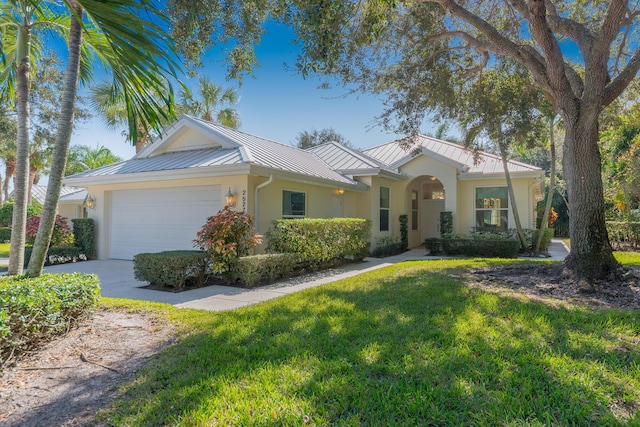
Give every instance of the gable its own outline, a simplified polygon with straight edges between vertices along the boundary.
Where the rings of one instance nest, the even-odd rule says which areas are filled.
[[[185,151],[189,151],[209,149],[227,149],[238,148],[239,144],[231,140],[211,127],[206,125],[201,121],[187,115],[182,115],[177,121],[164,130],[163,135],[147,146],[137,154],[133,158],[148,158],[162,154]]]

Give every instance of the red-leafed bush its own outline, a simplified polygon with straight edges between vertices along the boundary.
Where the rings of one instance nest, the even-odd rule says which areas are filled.
[[[55,223],[50,245],[54,247],[64,247],[73,246],[74,242],[73,234],[67,222],[67,218],[59,215],[56,215]],[[27,219],[26,228],[26,242],[29,244],[33,244],[35,240],[40,222],[40,216],[32,216]]]
[[[250,249],[260,243],[260,236],[254,233],[254,220],[252,216],[244,212],[235,212],[226,206],[215,215],[209,218],[197,235],[193,245],[204,251],[210,256],[211,270],[217,273],[227,272],[239,257],[248,255]]]

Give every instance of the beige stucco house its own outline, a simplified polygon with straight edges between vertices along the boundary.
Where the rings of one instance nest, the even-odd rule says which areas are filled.
[[[409,245],[420,246],[425,238],[439,235],[439,216],[441,211],[453,212],[453,232],[465,233],[478,224],[498,229],[515,227],[502,164],[498,157],[484,153],[473,153],[456,144],[422,136],[416,137],[411,151],[404,149],[395,141],[362,151],[355,151],[335,143],[303,150],[184,115],[164,131],[162,138],[149,145],[129,160],[65,178],[66,185],[86,188],[93,206],[87,214],[96,221],[98,258],[131,259],[136,253],[178,249],[191,249],[195,235],[205,221],[225,205],[228,197],[235,209],[254,214],[258,233],[265,233],[275,218],[330,217],[358,217],[372,220],[372,244],[381,236],[399,237],[399,215],[406,214],[409,218]],[[513,161],[509,165],[522,222],[525,227],[534,227],[536,202],[540,199],[543,173],[539,168]]]

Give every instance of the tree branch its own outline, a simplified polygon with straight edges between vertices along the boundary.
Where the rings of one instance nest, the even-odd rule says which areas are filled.
[[[621,73],[606,86],[603,99],[603,107],[608,105],[619,96],[636,77],[640,68],[640,48],[638,48]]]

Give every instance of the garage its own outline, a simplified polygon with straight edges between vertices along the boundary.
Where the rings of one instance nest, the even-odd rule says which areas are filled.
[[[208,217],[214,215],[222,208],[221,185],[199,186],[126,190],[112,191],[111,196],[110,225],[110,245],[109,258],[131,260],[135,254],[146,252],[156,252],[179,249],[194,249],[192,241]]]

